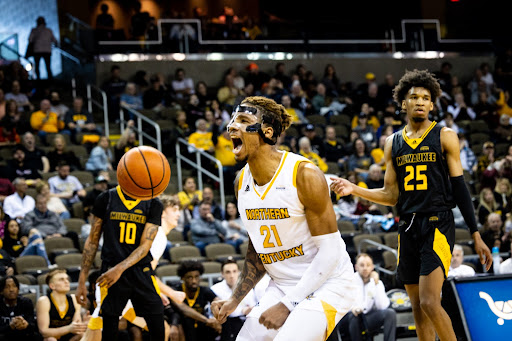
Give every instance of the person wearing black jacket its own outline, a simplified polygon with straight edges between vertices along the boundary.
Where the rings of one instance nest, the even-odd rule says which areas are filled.
[[[32,301],[28,298],[19,295],[19,291],[20,285],[18,280],[15,276],[11,275],[5,277],[0,280],[0,291],[1,295],[0,302],[0,340],[12,340],[23,341],[42,340],[37,330],[35,321],[34,308]]]

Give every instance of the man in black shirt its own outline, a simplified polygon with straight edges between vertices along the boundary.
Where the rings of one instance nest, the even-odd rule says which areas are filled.
[[[19,295],[19,291],[20,285],[18,280],[15,276],[11,275],[5,277],[0,280],[0,292],[4,298],[0,300],[0,340],[6,340],[29,341],[41,339],[37,332],[35,321],[34,307],[32,301],[28,298]]]
[[[164,318],[163,307],[153,270],[150,263],[153,258],[149,252],[160,225],[163,208],[161,201],[156,198],[146,201],[136,200],[129,197],[118,186],[100,194],[97,199],[92,210],[91,221],[91,230],[85,244],[84,248],[78,287],[76,293],[77,300],[82,305],[87,304],[87,290],[85,284],[90,269],[97,252],[100,238],[103,233],[103,247],[101,253],[102,264],[101,273],[97,281],[97,290],[101,290],[104,295],[101,305],[96,308],[88,324],[89,329],[97,330],[102,328],[102,340],[116,340],[118,333],[118,322],[126,303],[130,298],[137,315],[145,318],[151,338],[155,340],[164,340]]]
[[[218,321],[212,317],[209,308],[209,304],[218,299],[210,288],[200,285],[200,277],[204,271],[203,265],[197,261],[186,261],[181,263],[177,271],[182,280],[182,284],[174,289],[186,292],[186,298],[185,303],[198,312],[208,318],[207,322],[203,323],[183,315],[181,321],[185,335],[186,341],[213,341],[220,333],[221,327]]]

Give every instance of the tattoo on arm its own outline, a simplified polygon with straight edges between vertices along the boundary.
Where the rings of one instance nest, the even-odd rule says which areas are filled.
[[[254,287],[264,275],[266,271],[260,259],[253,246],[252,241],[249,240],[249,243],[244,266],[239,278],[237,285],[233,292],[232,296],[235,300],[240,301],[245,297],[248,292],[254,288]]]
[[[144,230],[143,234],[145,237],[145,239],[141,239],[141,243],[128,257],[118,264],[123,270],[123,271],[132,266],[138,262],[144,257],[146,256],[150,249],[153,241],[156,235],[158,230],[158,226],[153,224],[147,223]]]
[[[153,241],[156,236],[156,235],[158,231],[158,226],[154,225],[153,225],[147,230],[146,235],[146,239]]]
[[[81,271],[86,277],[88,273],[96,255],[102,231],[102,219],[97,217],[93,216],[91,224],[91,231],[85,243],[83,252],[82,254]]]

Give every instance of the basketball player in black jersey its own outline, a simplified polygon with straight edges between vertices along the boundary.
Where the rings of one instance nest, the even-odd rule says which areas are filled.
[[[119,318],[129,298],[137,315],[145,318],[152,341],[159,340],[164,340],[164,321],[163,306],[151,265],[152,256],[149,252],[161,221],[163,207],[160,199],[152,199],[147,201],[135,200],[125,195],[119,186],[99,194],[92,211],[91,231],[85,243],[78,286],[76,296],[79,303],[85,305],[87,292],[85,284],[91,265],[98,249],[99,240],[102,233],[104,239],[101,255],[102,261],[101,274],[97,280],[97,289],[101,294],[101,306],[96,308],[88,324],[88,328],[93,330],[102,329],[102,339],[110,341],[117,340]]]
[[[451,209],[457,204],[460,209],[472,235],[475,249],[487,270],[491,267],[492,260],[490,252],[479,234],[472,202],[463,178],[463,171],[460,160],[459,143],[457,135],[452,129],[439,127],[435,122],[431,122],[428,117],[441,90],[437,79],[426,70],[406,71],[394,90],[394,99],[407,114],[407,125],[401,130],[388,137],[385,145],[384,156],[387,167],[385,172],[384,187],[370,190],[359,187],[344,179],[332,178],[331,189],[336,193],[342,196],[353,194],[373,202],[389,206],[396,205],[401,219],[399,230],[399,260],[397,272],[398,279],[404,284],[411,301],[419,341],[434,341],[437,333],[441,341],[455,341],[456,337],[449,317],[441,305],[441,290],[449,268],[454,243],[455,231],[454,220]]]

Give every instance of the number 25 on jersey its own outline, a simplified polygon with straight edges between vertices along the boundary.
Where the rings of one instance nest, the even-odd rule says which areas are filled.
[[[407,174],[404,179],[404,191],[423,190],[428,190],[427,177],[424,173],[427,169],[427,165],[420,165],[414,166],[408,165],[410,166],[406,166],[406,172]],[[417,184],[410,184],[414,179]]]

